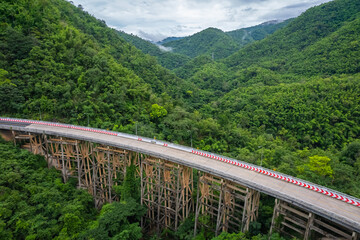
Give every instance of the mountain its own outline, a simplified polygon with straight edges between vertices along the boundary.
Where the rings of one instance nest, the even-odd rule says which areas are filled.
[[[160,45],[152,43],[134,35],[125,33],[126,32],[119,31],[118,34],[125,40],[133,45],[144,53],[156,57],[159,63],[160,64],[164,67],[170,69],[172,69],[180,67],[190,60],[188,56],[176,53],[172,53],[171,48],[170,50]]]
[[[170,47],[174,53],[179,53],[193,58],[203,54],[210,56],[216,60],[224,58],[234,53],[246,45],[255,41],[260,40],[273,33],[278,29],[280,29],[288,24],[292,20],[290,19],[282,22],[274,21],[267,22],[253,27],[245,28],[228,32],[223,32],[222,30],[214,28],[209,28],[190,36],[178,39],[174,38],[166,39],[159,43],[160,44],[166,47]]]
[[[202,31],[191,36],[187,37],[177,40],[164,43],[163,46],[167,47],[171,47],[173,52],[182,54],[188,56],[192,58],[200,55],[205,54],[212,56],[216,59],[220,59],[225,57],[229,55],[235,51],[239,49],[238,44],[229,36],[219,29],[213,28],[209,28]]]
[[[346,0],[342,1],[336,0],[320,6],[311,8],[294,20],[290,22],[287,26],[261,41],[256,42],[232,55],[224,61],[227,65],[235,70],[242,69],[251,66],[260,66],[278,72],[290,72],[309,75],[307,67],[315,67],[316,65],[311,66],[303,64],[303,60],[310,62],[315,62],[322,58],[324,64],[328,64],[335,65],[342,62],[348,62],[349,60],[344,53],[350,50],[344,49],[353,46],[355,47],[349,51],[358,51],[356,44],[352,43],[359,33],[357,26],[360,8],[359,1]],[[330,59],[327,51],[332,51],[334,55],[338,54],[341,59]],[[349,72],[338,64],[336,71],[345,73]],[[341,45],[338,46],[333,44],[334,39]],[[316,70],[310,72],[314,75],[320,72]],[[350,60],[356,60],[355,54]],[[341,39],[336,39],[336,36],[340,37],[341,34]],[[338,62],[332,63],[334,61]]]
[[[262,40],[251,43],[225,59],[218,61],[223,66],[214,68],[222,70],[217,74],[213,73],[213,76],[221,76],[225,71],[228,75],[226,85],[230,89],[248,86],[255,84],[274,85],[281,83],[289,83],[303,81],[312,76],[321,76],[326,77],[335,74],[353,74],[359,72],[360,56],[358,41],[360,29],[359,28],[359,16],[360,8],[359,1],[343,0],[337,0],[310,9],[297,18],[291,21],[285,26]],[[193,71],[193,75],[188,77],[188,81],[196,84],[202,82],[202,78],[198,80],[193,76],[200,75]],[[198,66],[197,71],[204,72],[209,67],[205,64],[202,68]],[[225,93],[225,89],[219,89],[210,84],[208,87],[212,90],[221,90]],[[223,82],[225,78],[221,77],[212,81]],[[179,77],[185,70],[181,68],[178,73]]]

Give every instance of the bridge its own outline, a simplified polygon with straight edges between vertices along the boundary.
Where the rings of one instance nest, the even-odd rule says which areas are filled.
[[[305,239],[323,238],[356,240],[360,238],[360,200],[355,198],[312,183],[241,161],[179,145],[122,133],[66,124],[0,117],[0,128],[3,138],[10,140],[34,153],[44,155],[50,167],[54,167],[61,171],[65,182],[70,178],[77,178],[78,187],[86,189],[94,198],[95,206],[99,208],[105,203],[115,201],[116,197],[111,186],[118,184],[124,177],[128,166],[133,165],[137,166],[137,174],[141,182],[141,204],[147,208],[147,212],[141,223],[143,227],[156,227],[158,231],[163,228],[177,229],[183,220],[194,212],[195,216],[194,234],[201,226],[214,231],[216,236],[222,231],[248,231],[251,222],[257,220],[260,192],[276,198],[270,232],[276,231]],[[201,216],[208,216],[209,222],[201,221]],[[194,181],[195,175],[198,180],[196,185]]]

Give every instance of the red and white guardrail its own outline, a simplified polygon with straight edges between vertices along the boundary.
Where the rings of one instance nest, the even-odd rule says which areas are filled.
[[[312,190],[326,195],[337,199],[353,205],[360,207],[360,202],[330,191],[328,189],[324,189],[311,184],[302,182],[298,180],[279,174],[260,168],[255,167],[250,165],[231,160],[221,157],[216,156],[211,154],[200,152],[202,151],[193,150],[192,153],[202,156],[210,158],[227,163],[240,167],[266,175],[291,183]]]
[[[237,161],[231,160],[211,154],[192,149],[191,152],[194,154],[206,157],[220,161],[240,167],[266,175],[278,179],[312,190],[340,200],[358,207],[360,207],[360,201],[352,199],[346,196],[340,194],[336,192],[332,192],[331,190],[307,183],[292,178],[287,176],[269,171],[268,170]],[[46,122],[30,120],[15,119],[7,118],[0,118],[0,121],[16,122],[34,124],[65,128],[87,131],[109,135],[118,136],[119,134],[114,132],[97,129],[89,128],[78,126],[63,124]],[[138,136],[137,141],[144,141],[144,139]],[[163,143],[162,146],[168,147],[168,143]],[[172,146],[170,146],[176,148],[178,147]]]

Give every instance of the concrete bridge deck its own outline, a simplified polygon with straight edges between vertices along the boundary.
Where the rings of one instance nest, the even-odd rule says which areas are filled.
[[[97,143],[146,154],[203,171],[235,182],[258,191],[288,202],[301,208],[319,215],[344,226],[356,232],[360,232],[360,207],[352,205],[347,203],[314,191],[265,175],[206,157],[193,154],[193,153],[151,143],[115,135],[109,135],[101,133],[82,130],[32,123],[17,123],[6,121],[6,119],[0,119],[0,129],[14,130],[40,134],[44,134],[70,138]]]

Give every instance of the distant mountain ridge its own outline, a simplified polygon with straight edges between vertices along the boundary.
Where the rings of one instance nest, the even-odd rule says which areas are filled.
[[[280,21],[275,20],[266,22],[252,27],[244,28],[227,32],[223,32],[222,30],[215,28],[208,28],[202,31],[187,37],[179,38],[173,37],[167,38],[158,43],[166,47],[171,47],[173,52],[185,55],[193,58],[200,55],[205,54],[215,59],[215,60],[222,59],[234,53],[246,45],[255,41],[260,40],[273,33],[278,29],[280,29],[287,25],[292,19]]]
[[[225,32],[216,28],[209,28],[188,37],[169,37],[155,43],[144,39],[132,34],[128,34],[122,31],[118,31],[118,34],[126,41],[133,45],[144,53],[156,57],[159,63],[163,66],[171,70],[182,67],[193,58],[204,54],[215,60],[223,59],[250,43],[265,38],[266,36],[287,25],[291,19],[284,21],[280,21],[276,20],[265,22],[259,25],[251,27]]]
[[[160,45],[173,41],[179,40],[185,38],[183,37],[168,37],[162,40],[157,42],[157,44],[161,44]]]
[[[179,53],[188,56],[192,58],[203,54],[214,55],[215,59],[223,58],[229,55],[239,49],[239,45],[229,36],[219,29],[215,28],[208,28],[191,36],[176,40],[164,43],[163,46],[172,48],[174,53]]]

